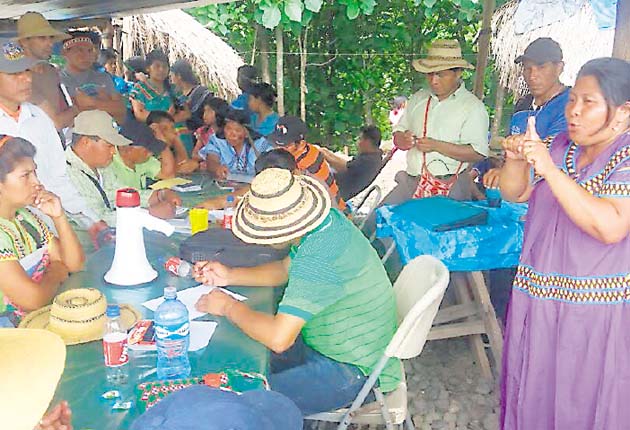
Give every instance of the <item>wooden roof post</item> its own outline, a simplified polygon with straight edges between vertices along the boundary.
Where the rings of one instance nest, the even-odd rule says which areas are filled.
[[[612,56],[630,61],[630,0],[618,0],[617,4],[616,25]]]
[[[482,27],[478,41],[478,50],[473,91],[478,98],[483,101],[484,95],[484,76],[488,61],[491,32],[491,21],[495,10],[496,4],[496,0],[483,0],[483,14]]]

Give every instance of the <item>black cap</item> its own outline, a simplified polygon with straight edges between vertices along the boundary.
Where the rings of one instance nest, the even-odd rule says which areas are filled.
[[[539,38],[533,41],[528,45],[523,54],[517,57],[515,61],[516,64],[520,64],[525,60],[530,60],[538,64],[543,64],[549,62],[557,63],[563,60],[563,54],[560,45],[555,40],[545,37],[543,38]]]
[[[304,140],[308,130],[306,125],[300,118],[293,116],[285,116],[279,119],[274,132],[267,137],[268,141],[279,146],[282,146],[297,142]]]
[[[165,143],[154,136],[152,129],[148,126],[135,120],[128,120],[121,128],[120,133],[125,137],[132,141],[131,146],[140,146],[145,148],[155,155],[160,154],[166,147]]]

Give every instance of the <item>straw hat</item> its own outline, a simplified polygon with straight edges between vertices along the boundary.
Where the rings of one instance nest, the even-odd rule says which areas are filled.
[[[46,329],[59,335],[67,345],[71,345],[89,342],[102,339],[104,332],[106,318],[105,314],[107,305],[105,297],[99,290],[90,288],[69,290],[56,296],[52,304],[30,313],[24,317],[19,326],[21,328],[27,328]],[[120,305],[122,327],[127,329],[131,328],[141,317],[140,313],[130,305]]]
[[[61,338],[55,334],[45,330],[27,330],[10,328],[0,330],[0,369],[2,369],[2,384],[0,384],[0,400],[3,428],[14,430],[32,430],[45,413],[54,394],[58,382],[63,372],[66,353],[64,344]]]
[[[474,69],[474,67],[463,58],[460,45],[457,40],[435,40],[429,48],[426,57],[419,59],[413,60],[412,65],[418,72],[425,73],[433,73],[445,70],[456,68]]]
[[[233,221],[232,232],[244,242],[270,245],[284,243],[304,235],[321,224],[329,213],[331,206],[331,201],[329,193],[325,186],[314,179],[306,176],[295,176],[286,169],[271,168],[265,170],[257,175],[252,182],[250,190],[243,198],[237,208]]]
[[[70,35],[54,29],[41,13],[33,12],[27,12],[18,19],[17,24],[17,30],[18,36],[14,39],[17,40],[33,37],[50,36],[54,37],[59,41],[65,40],[70,38]]]

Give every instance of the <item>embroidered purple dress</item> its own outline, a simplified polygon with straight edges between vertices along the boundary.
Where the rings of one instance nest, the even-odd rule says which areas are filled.
[[[507,324],[502,379],[502,428],[506,430],[615,430],[630,429],[630,250],[630,236],[615,244],[607,245],[585,233],[571,221],[552,193],[547,183],[543,180],[536,183],[531,197],[520,264],[514,283]],[[593,195],[609,198],[628,198],[630,194],[630,135],[624,134],[599,155],[593,163],[577,171],[580,149],[561,133],[552,144],[551,153],[554,162]]]

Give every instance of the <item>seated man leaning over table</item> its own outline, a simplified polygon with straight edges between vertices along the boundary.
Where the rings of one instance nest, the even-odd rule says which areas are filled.
[[[211,136],[209,142],[197,152],[200,159],[205,160],[208,172],[215,178],[219,180],[226,180],[229,174],[238,174],[250,176],[254,175],[254,165],[257,158],[263,153],[273,148],[264,137],[253,135],[249,128],[250,118],[243,110],[230,109],[225,116],[225,123],[223,131],[224,138],[219,137],[216,133]]]
[[[381,134],[379,129],[374,126],[367,126],[362,128],[359,140],[357,144],[358,153],[357,156],[350,160],[344,159],[335,154],[327,148],[319,148],[326,160],[336,172],[334,176],[339,187],[339,191],[341,198],[347,201],[361,192],[371,184],[379,173],[383,164],[383,154],[380,148],[381,140]]]
[[[146,123],[152,130],[156,138],[166,143],[169,150],[173,153],[176,164],[176,172],[179,174],[187,174],[191,173],[197,169],[199,165],[198,161],[189,158],[185,147],[175,127],[175,121],[172,115],[164,111],[151,111],[147,117]]]
[[[116,179],[106,180],[106,183],[120,184],[125,187],[131,187],[139,190],[146,189],[154,182],[175,177],[176,168],[173,154],[164,142],[156,138],[149,127],[134,120],[130,120],[125,123],[120,133],[131,141],[131,145],[118,148],[110,165],[102,171],[106,179],[111,175]]]
[[[286,259],[252,268],[229,268],[217,262],[198,262],[195,267],[196,280],[215,286],[246,285],[264,287],[287,285],[276,314],[272,315],[256,311],[218,290],[201,297],[196,305],[198,310],[227,318],[249,336],[272,350],[270,383],[272,388],[292,399],[305,415],[347,406],[354,399],[386,348],[397,328],[397,314],[393,288],[375,251],[359,230],[338,210],[331,207],[331,199],[324,185],[307,176],[295,176],[288,170],[269,168],[254,177],[250,192],[241,200],[233,219],[233,233],[244,242],[291,248],[290,254]],[[397,388],[401,380],[401,362],[392,358],[379,378],[380,390],[389,392]]]
[[[105,179],[111,181],[116,179],[112,174],[105,178],[101,171],[111,164],[117,148],[121,148],[130,145],[131,141],[120,134],[114,125],[113,118],[105,112],[96,110],[82,112],[75,119],[74,123],[72,143],[65,151],[69,176],[77,189],[87,202],[88,206],[110,225],[115,225],[115,201],[111,200],[113,191],[126,186],[118,183],[106,183]],[[167,219],[172,217],[175,211],[178,198],[174,192],[170,190],[153,191],[149,190],[139,190],[142,206],[148,207],[151,214],[158,217]]]
[[[37,178],[34,160],[36,149],[31,143],[23,139],[0,134],[0,317],[0,326],[17,326],[21,317],[27,312],[49,304],[63,281],[68,277],[69,272],[79,271],[83,267],[85,256],[77,237],[68,220],[59,198],[45,189]],[[57,236],[53,234],[44,221],[26,207],[35,207],[53,221]]]

